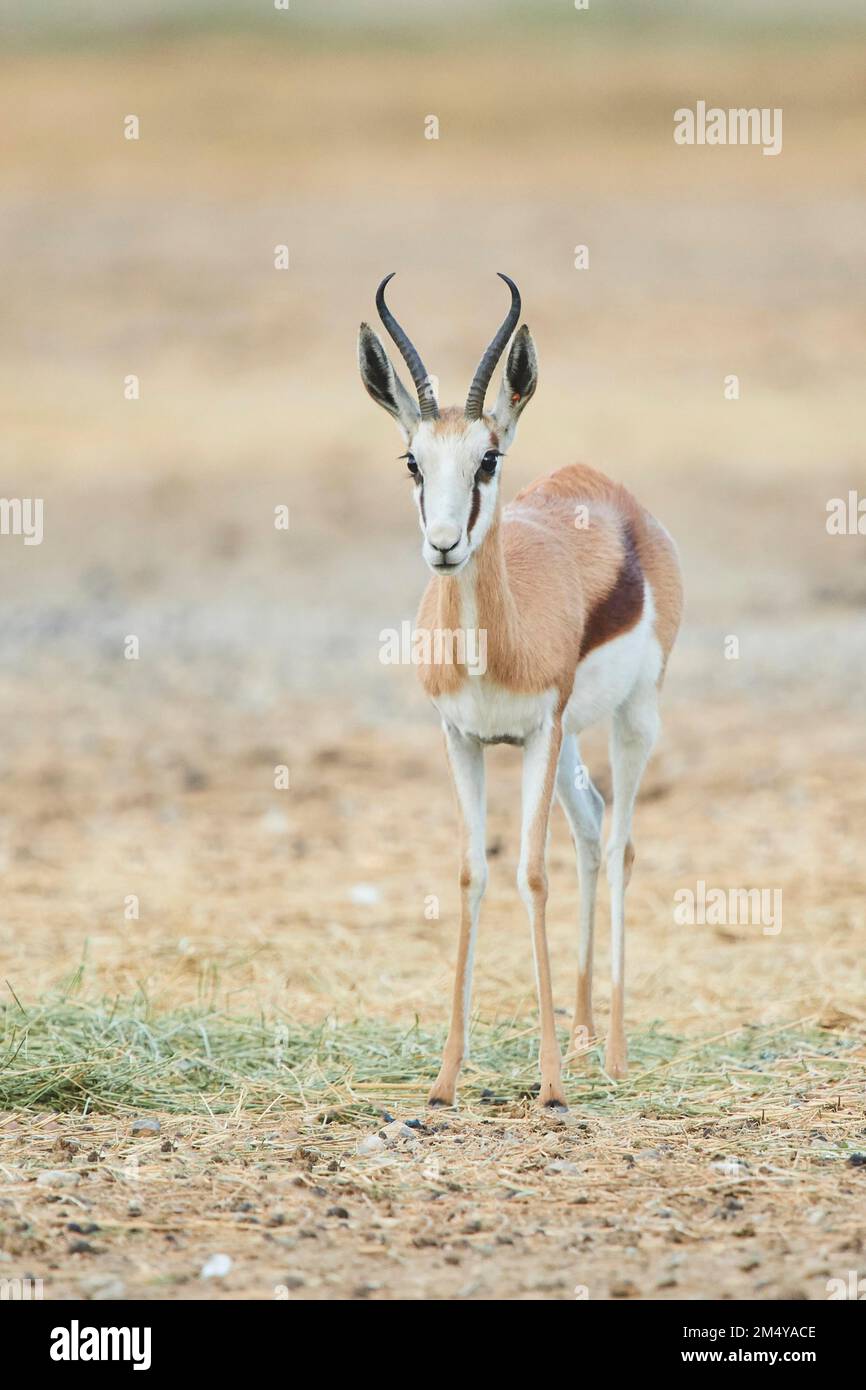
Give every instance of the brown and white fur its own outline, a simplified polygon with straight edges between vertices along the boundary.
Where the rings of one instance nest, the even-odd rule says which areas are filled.
[[[562,804],[574,838],[580,884],[577,994],[572,1043],[577,1046],[595,1036],[591,996],[594,915],[604,801],[581,765],[578,737],[586,727],[610,717],[613,806],[606,853],[611,919],[612,997],[604,1068],[617,1079],[628,1070],[624,1020],[624,898],[634,857],[630,831],[636,794],[659,729],[658,694],[680,620],[682,589],[676,550],[668,534],[626,489],[585,465],[569,465],[534,483],[503,508],[499,493],[501,458],[512,444],[518,419],[537,384],[537,356],[526,325],[515,335],[494,409],[471,420],[459,407],[430,414],[419,386],[421,412],[396,376],[377,334],[362,324],[359,351],[362,378],[371,395],[397,419],[408,446],[426,562],[434,574],[421,601],[419,629],[486,632],[486,670],[478,675],[455,663],[421,666],[422,683],[440,714],[461,823],[460,930],[450,1029],[430,1104],[454,1104],[459,1069],[467,1052],[473,948],[486,880],[484,747],[495,742],[515,743],[523,748],[522,821],[518,884],[531,926],[540,1017],[541,1104],[565,1106],[545,926],[547,887],[544,855],[554,791]],[[420,358],[412,363],[386,320],[415,377]]]

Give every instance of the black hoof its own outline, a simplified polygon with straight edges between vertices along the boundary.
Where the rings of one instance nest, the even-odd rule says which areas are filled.
[[[451,1104],[445,1100],[437,1097],[428,1099],[427,1104],[429,1108],[447,1108]]]

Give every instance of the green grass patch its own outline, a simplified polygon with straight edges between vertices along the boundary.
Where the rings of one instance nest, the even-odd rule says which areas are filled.
[[[205,1007],[168,1012],[157,1010],[142,996],[129,1000],[87,1002],[64,995],[26,1007],[16,1000],[0,1008],[0,1109],[48,1109],[56,1111],[224,1113],[237,1109],[316,1112],[331,1120],[350,1120],[385,1108],[418,1107],[437,1071],[443,1039],[441,1033],[371,1020],[344,1022],[330,1017],[313,1026],[288,1019],[233,1016]],[[718,1039],[681,1039],[654,1029],[630,1036],[631,1076],[617,1086],[602,1071],[600,1053],[591,1054],[580,1071],[568,1073],[567,1088],[572,1103],[591,1113],[630,1113],[646,1117],[711,1116],[732,1112],[760,1114],[764,1106],[795,1106],[816,1089],[846,1091],[862,1077],[863,1040],[802,1024],[771,1029],[744,1028]],[[495,1111],[531,1095],[537,1080],[537,1030],[532,1020],[475,1024],[472,1051],[461,1086],[461,1104]]]

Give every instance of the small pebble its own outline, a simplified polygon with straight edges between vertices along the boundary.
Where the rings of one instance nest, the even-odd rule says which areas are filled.
[[[221,1278],[227,1276],[233,1265],[232,1258],[225,1254],[214,1254],[207,1259],[200,1272],[200,1278]]]
[[[361,1155],[371,1154],[380,1151],[385,1148],[385,1141],[378,1135],[370,1135],[359,1141],[356,1147],[356,1152]]]
[[[36,1185],[42,1187],[67,1186],[76,1186],[80,1181],[80,1176],[78,1172],[67,1170],[45,1170],[36,1178]]]
[[[394,1120],[381,1131],[381,1136],[387,1140],[392,1142],[398,1139],[415,1139],[416,1135],[412,1129],[402,1121]]]
[[[371,906],[376,905],[381,901],[381,892],[376,886],[366,883],[356,883],[350,890],[350,900],[357,905]]]
[[[579,1175],[580,1169],[576,1163],[566,1160],[552,1160],[546,1167],[545,1172],[552,1175],[558,1174],[571,1175]]]
[[[145,1134],[159,1134],[161,1126],[159,1120],[154,1118],[141,1118],[133,1122],[131,1129],[132,1135]]]

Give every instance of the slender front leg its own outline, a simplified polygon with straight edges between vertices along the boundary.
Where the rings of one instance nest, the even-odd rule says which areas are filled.
[[[450,1105],[454,1103],[457,1079],[462,1062],[467,1054],[473,957],[479,911],[487,879],[485,832],[485,775],[483,745],[476,739],[464,736],[451,726],[444,724],[446,749],[461,820],[461,863],[459,879],[461,900],[458,951],[450,1026],[439,1074],[428,1096],[429,1105]]]
[[[521,848],[518,885],[530,919],[539,1005],[541,1039],[540,1054],[541,1086],[539,1100],[542,1105],[566,1107],[566,1103],[561,1081],[561,1058],[556,1033],[545,917],[547,896],[546,843],[551,804],[562,737],[561,722],[559,716],[545,722],[541,729],[527,739],[524,748]]]

